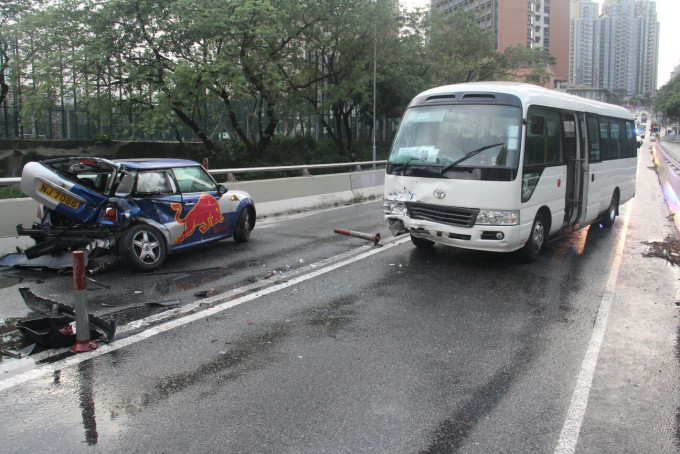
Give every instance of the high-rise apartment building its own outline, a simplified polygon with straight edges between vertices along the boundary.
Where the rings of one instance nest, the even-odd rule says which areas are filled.
[[[569,82],[573,85],[592,87],[599,87],[601,82],[601,75],[599,62],[600,58],[600,37],[599,4],[593,1],[573,1],[571,9],[571,30],[570,35]]]
[[[569,0],[431,0],[430,6],[446,13],[452,13],[460,9],[474,11],[479,25],[484,28],[492,29],[494,33],[496,50],[503,51],[508,47],[520,44],[532,48],[542,48],[549,52],[556,60],[556,65],[552,67],[556,83],[568,80],[569,70]]]
[[[657,19],[656,8],[656,3],[651,1],[646,0],[635,2],[635,10],[637,38],[637,68],[636,93],[641,94],[652,94],[656,91],[658,72],[658,68],[660,25]]]
[[[569,83],[579,87],[599,88],[629,96],[651,95],[656,91],[658,56],[659,24],[657,20],[655,2],[648,0],[605,0],[599,14],[599,4],[589,0],[572,0],[572,14],[570,44]]]

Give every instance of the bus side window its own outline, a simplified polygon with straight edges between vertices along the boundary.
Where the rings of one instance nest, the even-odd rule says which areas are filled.
[[[562,134],[562,128],[560,116],[558,112],[540,108],[531,108],[529,116],[530,122],[534,123],[534,117],[544,116],[542,131],[528,129],[525,144],[525,165],[549,165],[563,163]]]
[[[638,147],[636,138],[635,134],[634,123],[631,121],[626,121],[626,125],[627,149],[626,157],[632,157],[636,156]]]
[[[560,117],[559,113],[538,107],[532,107],[529,112],[529,121],[533,124],[539,122],[535,119],[542,117],[542,128],[536,127],[528,128],[525,144],[524,159],[524,165],[548,165],[562,162],[562,129],[560,123]]]
[[[542,130],[539,136],[536,131],[532,131],[532,127],[527,129],[525,144],[525,152],[524,165],[535,165],[543,163],[543,146],[544,142]],[[531,123],[534,123],[533,116],[529,116]]]
[[[563,113],[562,115],[564,135],[564,145],[565,153],[568,158],[574,159],[576,156],[576,123],[573,114]]]
[[[599,118],[600,145],[601,147],[601,159],[606,160],[610,159],[610,145],[609,124],[607,119],[603,118]]]
[[[599,134],[599,123],[597,117],[595,117],[588,115],[587,120],[587,132],[589,155],[589,162],[596,162],[601,160]]]
[[[621,151],[620,142],[623,137],[624,133],[623,129],[621,128],[621,124],[617,121],[613,119],[609,121],[611,138],[610,141],[610,159],[617,159],[621,156]]]

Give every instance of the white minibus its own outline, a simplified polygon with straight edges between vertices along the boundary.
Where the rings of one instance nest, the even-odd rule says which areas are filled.
[[[414,246],[428,248],[437,243],[462,248],[502,252],[520,250],[528,261],[536,260],[549,237],[565,229],[572,230],[596,223],[611,227],[621,205],[635,195],[638,143],[636,139],[633,115],[625,108],[570,95],[528,84],[505,82],[476,82],[438,87],[419,94],[408,105],[394,140],[386,168],[383,215],[393,235],[409,232]]]

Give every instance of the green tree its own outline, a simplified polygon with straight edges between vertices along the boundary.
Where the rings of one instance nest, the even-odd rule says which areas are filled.
[[[658,92],[654,104],[654,110],[662,113],[666,123],[680,122],[680,77],[676,76],[664,85]]]
[[[17,38],[15,34],[13,25],[23,17],[32,7],[40,4],[42,2],[31,0],[3,0],[0,4],[0,105],[4,102],[9,92],[9,86],[6,79],[6,72],[10,64],[10,49],[14,48]]]

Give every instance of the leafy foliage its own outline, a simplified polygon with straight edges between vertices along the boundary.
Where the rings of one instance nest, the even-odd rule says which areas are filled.
[[[371,128],[375,121],[386,116],[399,117],[408,101],[418,92],[435,85],[484,80],[519,80],[545,84],[553,58],[544,52],[518,46],[495,52],[492,32],[479,28],[472,13],[441,14],[435,11],[400,11],[397,2],[392,0],[133,0],[56,0],[45,3],[27,0],[8,0],[0,6],[1,22],[13,26],[0,28],[0,51],[7,48],[10,30],[18,46],[13,73],[14,84],[22,90],[22,121],[34,121],[60,105],[63,118],[66,104],[86,108],[89,124],[100,124],[98,135],[105,136],[104,125],[111,125],[131,139],[164,130],[180,140],[184,129],[203,142],[214,158],[230,151],[213,140],[217,126],[229,130],[244,152],[257,161],[272,152],[271,144],[287,135],[307,136],[319,124],[341,160],[363,147],[356,143],[358,127]],[[5,51],[1,60],[3,82],[9,56]]]
[[[676,76],[663,86],[659,91],[654,104],[655,110],[660,111],[664,116],[666,123],[672,123],[680,121],[680,77]]]

